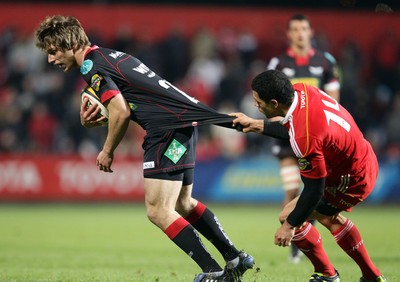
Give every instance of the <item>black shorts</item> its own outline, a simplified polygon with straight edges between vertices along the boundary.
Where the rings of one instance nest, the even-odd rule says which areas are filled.
[[[196,146],[197,138],[197,127],[187,127],[179,129],[171,130],[154,131],[150,132],[146,135],[142,146],[144,150],[144,156],[143,171],[144,177],[152,178],[160,178],[160,174],[166,174],[164,179],[170,179],[168,175],[173,176],[172,172],[181,172],[187,169],[193,169],[195,165]]]
[[[292,149],[289,140],[277,139],[276,140],[275,138],[274,143],[271,148],[272,154],[280,159],[290,157],[297,158]]]
[[[177,181],[182,181],[182,185],[189,185],[193,184],[194,176],[194,168],[190,168],[192,169],[188,169],[170,172],[165,172],[156,174],[152,174],[147,176],[144,177],[146,178],[150,178],[166,180]]]

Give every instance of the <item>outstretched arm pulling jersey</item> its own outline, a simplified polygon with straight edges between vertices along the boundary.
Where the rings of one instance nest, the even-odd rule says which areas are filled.
[[[97,93],[103,103],[107,101],[119,93],[121,93],[131,109],[131,118],[146,130],[172,129],[205,124],[215,124],[232,128],[232,122],[233,118],[227,115],[218,113],[213,109],[201,103],[196,99],[188,95],[157,75],[136,58],[130,55],[110,49],[100,48],[95,46],[86,54],[84,62],[81,68],[81,72],[84,78],[88,83]]]
[[[253,132],[280,139],[285,139],[285,140],[289,139],[289,135],[287,129],[278,121],[273,121],[258,119],[254,119],[242,113],[231,113],[230,116],[234,117],[233,124],[237,130],[241,131],[245,133]]]

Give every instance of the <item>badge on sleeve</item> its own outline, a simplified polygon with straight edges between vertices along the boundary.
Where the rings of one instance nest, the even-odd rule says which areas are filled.
[[[86,75],[93,67],[93,62],[90,60],[85,60],[82,65],[80,69],[80,72],[84,75]]]
[[[312,165],[311,163],[308,159],[304,158],[299,158],[298,161],[298,166],[300,171],[305,171],[310,170],[312,169]]]
[[[102,80],[104,79],[103,76],[100,75],[96,73],[97,74],[94,74],[91,78],[91,82],[90,86],[96,91],[99,91],[101,84]]]

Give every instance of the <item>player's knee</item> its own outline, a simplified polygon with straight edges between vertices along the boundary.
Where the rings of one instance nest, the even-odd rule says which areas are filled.
[[[175,210],[176,210],[181,216],[186,217],[194,207],[192,207],[188,201],[184,201],[186,202],[177,202]]]
[[[347,220],[348,219],[341,214],[339,213],[331,216],[320,217],[318,218],[318,222],[332,232],[336,230],[342,226]]]
[[[147,206],[147,218],[154,224],[158,226],[162,226],[161,225],[165,220],[168,213],[168,212],[162,209],[157,208],[154,206]]]
[[[175,208],[176,212],[178,212],[181,216],[185,217],[189,215],[197,205],[197,200],[194,199],[190,196],[186,197],[179,197],[176,203]]]
[[[148,207],[147,212],[147,217],[152,223],[156,224],[157,220],[157,215],[154,211],[153,209],[149,209]]]

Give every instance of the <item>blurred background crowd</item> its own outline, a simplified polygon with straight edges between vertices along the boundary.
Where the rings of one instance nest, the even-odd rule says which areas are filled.
[[[282,52],[287,45],[284,25],[275,27],[275,40],[266,42],[259,39],[244,25],[241,29],[227,25],[216,30],[202,24],[189,37],[184,33],[184,26],[175,25],[162,38],[154,40],[147,32],[135,32],[125,25],[116,30],[113,38],[105,37],[97,30],[87,30],[92,44],[108,47],[134,55],[154,71],[184,91],[223,113],[241,111],[253,117],[259,116],[250,94],[250,82],[253,77],[264,70],[270,58]],[[0,30],[0,153],[80,154],[85,155],[96,154],[105,137],[106,128],[84,129],[79,121],[80,93],[84,85],[78,70],[65,74],[56,67],[48,64],[46,55],[39,52],[35,47],[32,34],[21,33],[11,26]],[[377,36],[369,54],[362,53],[357,40],[348,39],[332,51],[330,37],[319,28],[314,39],[315,46],[332,54],[336,59],[341,71],[341,102],[353,115],[366,137],[372,144],[380,159],[400,159],[400,38],[390,30],[384,30]],[[267,137],[241,134],[233,130],[210,126],[201,128],[198,152],[199,159],[206,159],[221,155],[233,158],[245,154],[270,154]],[[141,145],[143,130],[133,123],[116,153],[128,157],[142,157]]]

